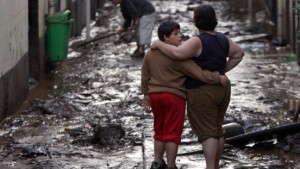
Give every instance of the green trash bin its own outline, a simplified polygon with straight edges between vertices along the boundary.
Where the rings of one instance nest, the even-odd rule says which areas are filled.
[[[47,21],[47,40],[48,60],[51,62],[59,62],[65,60],[66,57],[68,52],[68,47],[70,32],[70,25],[72,21],[71,16],[71,12],[68,10],[60,12],[59,12],[48,17],[46,23]]]

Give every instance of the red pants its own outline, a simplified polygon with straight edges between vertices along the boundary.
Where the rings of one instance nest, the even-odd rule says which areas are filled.
[[[154,131],[155,133],[153,137],[156,140],[163,141],[161,142],[166,142],[170,141],[180,145],[181,141],[181,136],[183,128],[185,113],[186,104],[186,100],[183,98],[179,96],[169,93],[153,93],[155,94],[150,94],[150,102],[152,110],[154,117]]]

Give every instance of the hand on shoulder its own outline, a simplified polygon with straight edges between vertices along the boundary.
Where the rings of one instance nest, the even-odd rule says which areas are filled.
[[[156,40],[151,44],[150,49],[157,49],[158,47],[157,48],[158,44],[159,46],[160,40]]]

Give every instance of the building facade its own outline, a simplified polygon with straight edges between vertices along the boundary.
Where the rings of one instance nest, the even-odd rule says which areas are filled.
[[[0,120],[4,119],[10,112],[15,112],[22,103],[26,98],[28,94],[29,63],[28,42],[28,0],[9,1],[5,0],[0,0],[0,12],[1,16],[0,21],[0,65]]]
[[[47,22],[46,24],[47,17],[57,12],[65,10],[70,10],[75,21],[72,23],[71,30],[71,36],[81,35],[81,31],[85,24],[85,17],[87,0],[16,0],[12,1],[4,0],[0,0],[0,54],[0,122],[4,120],[6,117],[14,115],[19,108],[28,96],[30,88],[29,83],[29,79],[34,79],[34,81],[38,82],[45,77],[47,70],[47,37],[46,32]],[[89,0],[91,8],[91,18],[95,18],[96,8],[97,8],[105,3],[105,0]]]

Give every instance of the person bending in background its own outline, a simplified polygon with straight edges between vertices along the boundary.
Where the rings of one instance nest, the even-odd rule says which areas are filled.
[[[183,128],[186,105],[186,90],[184,85],[187,75],[205,82],[209,84],[220,84],[221,81],[224,85],[229,82],[226,76],[220,76],[218,72],[203,71],[193,60],[175,61],[166,56],[161,51],[153,49],[155,50],[148,50],[143,61],[141,73],[141,90],[144,95],[143,104],[146,109],[152,109],[154,120],[154,161],[152,162],[151,169],[163,169],[167,167],[170,169],[173,168],[177,168],[175,164],[177,154],[178,146],[181,142],[181,136]],[[181,40],[180,25],[173,21],[166,21],[161,23],[158,29],[158,38],[164,43],[176,46],[181,45]],[[163,156],[166,151],[167,165],[163,159]]]
[[[121,32],[125,31],[129,29],[133,29],[135,30],[136,38],[137,48],[131,56],[134,57],[144,57],[145,53],[145,45],[149,45],[151,44],[152,32],[154,28],[156,17],[155,7],[147,0],[112,0],[112,2],[116,5],[120,4],[121,13],[122,13],[124,19],[124,23],[120,31]]]
[[[217,71],[222,75],[234,68],[240,63],[244,55],[243,50],[229,38],[222,33],[214,31],[218,23],[215,11],[213,7],[209,5],[202,5],[194,9],[194,15],[193,20],[195,25],[199,31],[199,34],[190,38],[181,45],[177,46],[171,45],[158,40],[153,43],[151,47],[153,49],[158,49],[171,58],[176,59],[193,59],[195,63],[204,70]],[[225,113],[230,102],[231,88],[230,84],[226,86],[209,84],[202,80],[198,80],[189,76],[185,84],[187,91],[187,113],[190,124],[193,131],[198,137],[199,142],[201,142],[206,162],[206,169],[219,169],[219,163],[224,147],[224,132],[222,128]]]

